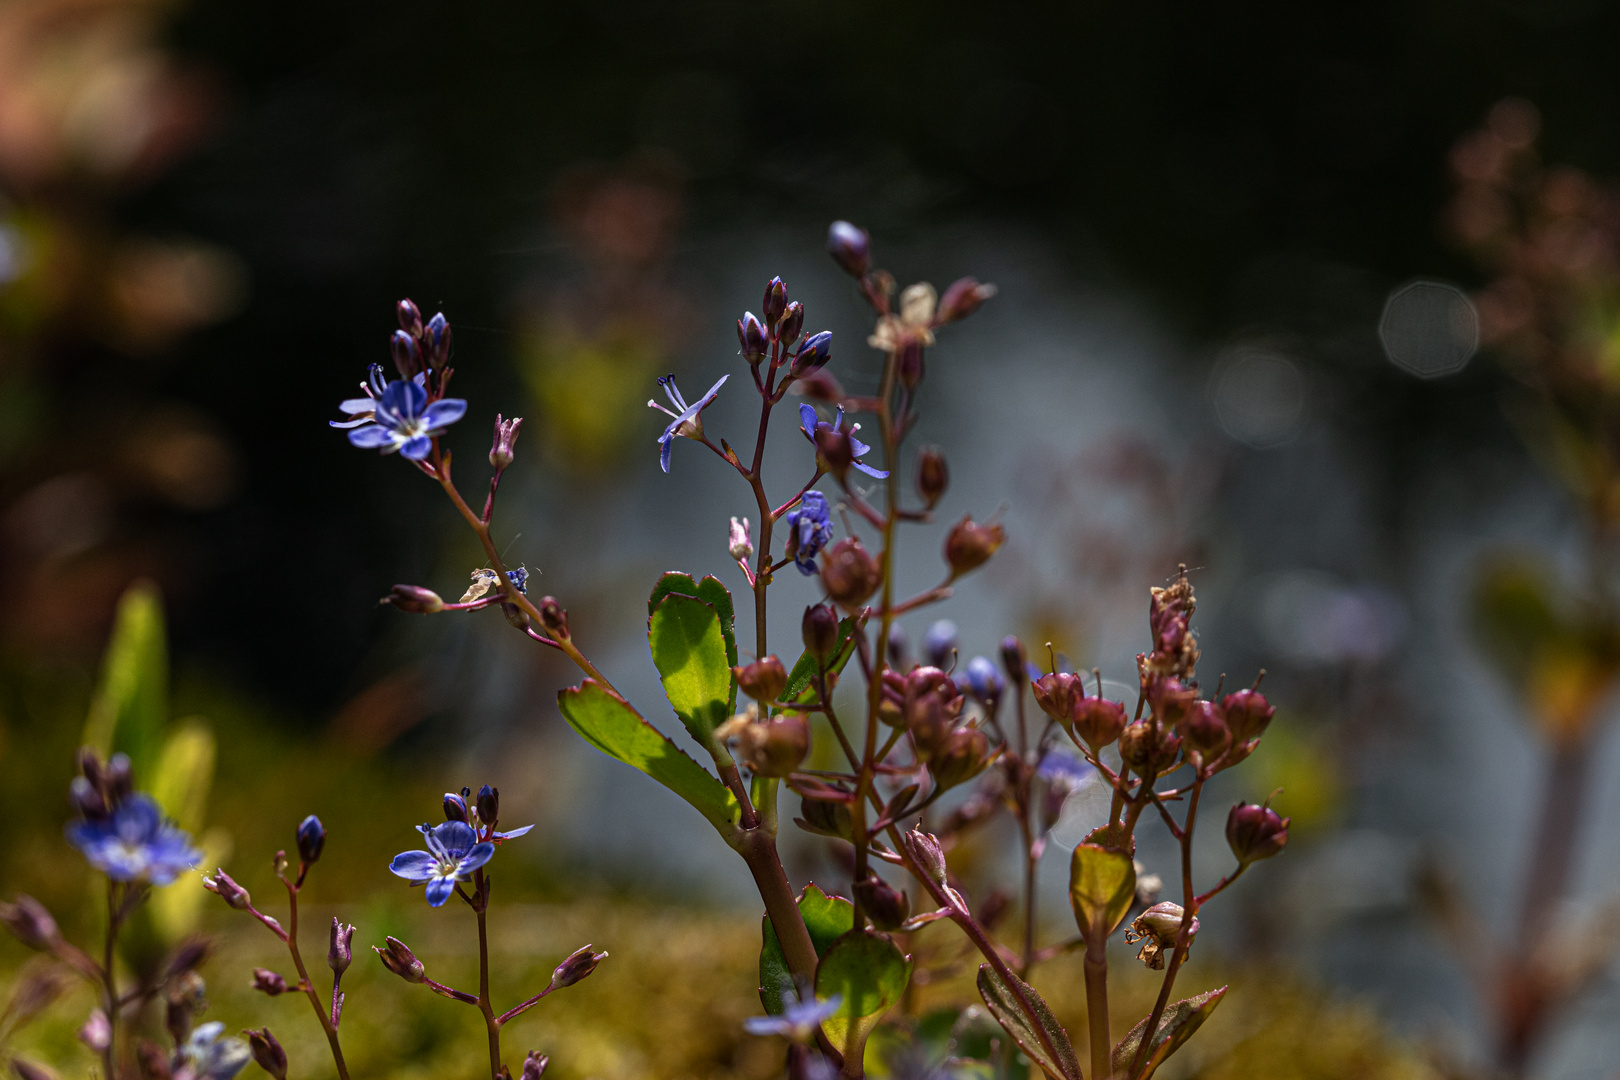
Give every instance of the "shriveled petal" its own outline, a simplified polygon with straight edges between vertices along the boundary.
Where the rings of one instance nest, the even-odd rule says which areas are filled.
[[[443,399],[428,406],[422,414],[422,421],[428,429],[442,428],[462,418],[467,409],[467,401],[463,399]]]
[[[396,856],[390,864],[389,868],[392,873],[412,882],[419,883],[433,878],[438,872],[438,861],[426,851],[407,851]]]
[[[454,891],[454,882],[448,876],[431,880],[426,886],[425,895],[430,906],[437,907],[442,906]]]
[[[400,448],[401,456],[414,461],[424,460],[432,451],[432,438],[426,435],[417,435],[405,441]]]
[[[348,438],[352,445],[361,448],[369,449],[380,448],[393,445],[396,437],[386,427],[373,423],[368,426],[360,427],[349,432]]]
[[[474,846],[458,864],[455,872],[457,877],[464,877],[471,874],[488,862],[493,855],[495,850],[493,843],[485,841]]]

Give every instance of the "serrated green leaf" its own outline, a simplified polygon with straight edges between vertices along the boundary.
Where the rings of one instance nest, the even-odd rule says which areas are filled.
[[[1068,1035],[1042,998],[1030,987],[1015,976],[1010,977],[1031,1003],[1044,1033],[1055,1049],[1056,1058],[1044,1046],[1036,1029],[1021,1007],[1015,994],[989,964],[980,966],[977,982],[979,991],[988,1009],[1027,1057],[1039,1064],[1053,1080],[1081,1080],[1081,1069]]]
[[[1192,998],[1180,1000],[1166,1008],[1137,1080],[1147,1080],[1166,1059],[1184,1044],[1209,1016],[1224,997],[1228,988],[1223,986]],[[1116,1076],[1123,1077],[1134,1060],[1151,1017],[1143,1017],[1112,1050],[1111,1066]]]
[[[1081,933],[1089,942],[1095,934],[1106,939],[1117,927],[1129,910],[1135,896],[1135,872],[1132,857],[1121,850],[1082,842],[1075,847],[1071,861],[1070,900]]]
[[[649,618],[649,645],[667,697],[680,720],[692,737],[708,750],[720,766],[729,765],[732,759],[723,744],[713,736],[714,729],[729,718],[735,691],[718,612],[707,602],[678,593],[670,593],[662,598]]]
[[[739,834],[736,824],[741,811],[733,793],[661,732],[638,715],[626,702],[601,687],[595,680],[588,679],[580,686],[559,692],[559,708],[566,720],[586,741],[611,757],[641,770],[686,800],[712,824],[728,844],[736,845]]]
[[[787,702],[807,702],[813,700],[815,695],[814,681],[817,673],[817,661],[806,651],[800,657],[789,672],[788,681],[780,700]],[[840,619],[836,650],[826,670],[840,673],[855,651],[852,637],[855,630],[855,621],[853,617]]]
[[[665,595],[673,593],[694,597],[711,605],[719,615],[722,633],[726,643],[728,663],[732,666],[738,665],[738,654],[734,627],[735,617],[733,601],[729,592],[719,580],[712,575],[706,576],[698,583],[690,575],[678,572],[667,572],[659,579],[649,598],[648,611],[649,617]]]
[[[166,739],[151,775],[149,790],[155,800],[182,829],[196,834],[204,825],[208,798],[215,771],[216,745],[211,729],[205,720],[194,717],[182,722]]]
[[[811,882],[802,891],[797,903],[818,957],[824,955],[834,942],[853,928],[853,906],[848,899],[828,895]],[[792,979],[773,925],[767,916],[763,921],[763,941],[760,959],[760,997],[766,1013],[779,1016],[783,1010],[782,994],[784,987],[792,987]]]
[[[100,683],[91,705],[83,742],[105,754],[121,751],[129,755],[140,783],[156,757],[168,707],[168,659],[161,601],[154,585],[139,581],[126,590],[118,604],[113,633],[105,653]]]
[[[838,1010],[821,1025],[832,1044],[846,1054],[859,1052],[881,1016],[900,1000],[910,979],[912,964],[889,937],[864,929],[854,929],[835,940],[817,965],[815,992],[819,999],[840,998]]]

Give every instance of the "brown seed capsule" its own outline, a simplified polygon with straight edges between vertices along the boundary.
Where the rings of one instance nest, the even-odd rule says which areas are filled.
[[[390,604],[407,613],[420,614],[436,613],[444,609],[444,603],[441,597],[433,591],[423,587],[405,584],[399,584],[394,587],[390,594],[378,602],[382,604]]]
[[[1081,677],[1071,673],[1055,672],[1042,675],[1032,681],[1032,690],[1038,705],[1048,716],[1066,728],[1070,727],[1073,718],[1072,701],[1077,696],[1083,696],[1084,691]]]
[[[804,644],[811,656],[823,661],[829,660],[837,649],[838,633],[838,615],[829,605],[817,604],[806,607],[801,626]]]
[[[286,1053],[269,1028],[245,1030],[255,1062],[276,1080],[286,1080],[288,1064]]]
[[[388,970],[410,983],[421,983],[425,977],[425,966],[404,943],[390,936],[385,938],[386,948],[372,947]]]
[[[881,578],[879,566],[858,539],[851,537],[840,541],[826,552],[820,571],[823,585],[830,597],[841,606],[852,612],[859,608],[878,588]]]
[[[1095,752],[1119,739],[1126,726],[1127,718],[1123,704],[1099,697],[1076,696],[1071,699],[1072,717],[1071,724],[1075,739],[1085,743]]]
[[[848,805],[840,801],[828,799],[819,799],[806,796],[801,801],[801,819],[797,822],[808,831],[853,841],[853,821]]]
[[[953,732],[937,750],[929,764],[930,775],[941,788],[954,787],[977,775],[988,764],[989,746],[987,737],[980,729],[960,728]]]
[[[798,713],[785,713],[764,721],[757,721],[743,725],[735,735],[738,754],[755,775],[778,778],[786,777],[796,770],[808,753],[810,746],[810,731],[807,717]]]
[[[991,284],[982,284],[972,277],[964,277],[950,285],[940,299],[934,321],[936,325],[957,321],[972,314],[987,300],[995,296],[998,290]]]
[[[891,932],[899,929],[910,916],[910,902],[906,894],[874,875],[869,876],[853,884],[852,889],[873,927],[881,931]]]
[[[1213,703],[1201,700],[1195,702],[1186,719],[1184,731],[1187,745],[1210,759],[1216,756],[1229,744],[1231,737],[1221,709]]]
[[[1253,690],[1240,690],[1224,697],[1220,704],[1223,718],[1237,744],[1262,736],[1275,714],[1275,709],[1262,694]]]
[[[1271,857],[1281,852],[1286,844],[1288,827],[1291,819],[1283,818],[1267,806],[1239,803],[1230,811],[1226,828],[1226,834],[1230,848],[1241,865]]]
[[[919,449],[917,460],[916,489],[919,495],[930,509],[935,506],[948,488],[949,474],[946,460],[942,451],[938,447],[926,446]]]
[[[544,628],[555,640],[563,640],[569,638],[568,619],[567,612],[554,597],[544,596],[538,606]]]
[[[763,704],[777,701],[787,685],[788,674],[779,658],[773,654],[750,664],[733,668],[733,672],[743,692]]]
[[[1120,754],[1124,763],[1143,777],[1156,778],[1174,763],[1180,750],[1180,739],[1172,732],[1156,726],[1148,720],[1132,722],[1123,729],[1119,741]]]
[[[975,524],[969,514],[950,530],[944,546],[944,557],[951,570],[952,578],[958,577],[982,565],[996,552],[1005,540],[1005,529],[998,523]]]
[[[275,971],[261,967],[253,969],[253,980],[251,984],[251,988],[272,997],[286,992],[288,987],[284,977]]]

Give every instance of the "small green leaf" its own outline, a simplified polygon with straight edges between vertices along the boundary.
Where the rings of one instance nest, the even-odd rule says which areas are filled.
[[[816,659],[807,652],[802,654],[789,673],[788,681],[780,700],[787,702],[807,702],[815,699],[814,683],[817,672]],[[855,629],[855,620],[851,617],[846,617],[839,622],[836,650],[826,669],[831,672],[840,672],[855,652],[851,639]]]
[[[91,705],[83,742],[106,754],[120,751],[130,755],[139,783],[155,759],[168,709],[168,659],[161,601],[154,585],[139,581],[127,589],[119,601],[112,636],[104,655],[101,681]]]
[[[690,575],[678,572],[667,572],[658,581],[649,599],[648,612],[650,616],[664,596],[673,593],[694,597],[707,603],[715,609],[720,619],[722,633],[726,643],[728,664],[732,666],[739,664],[734,625],[735,618],[733,602],[730,593],[718,579],[711,575],[706,576],[699,582],[694,582]]]
[[[831,1042],[844,1053],[859,1052],[881,1016],[900,1000],[910,979],[912,964],[889,937],[863,928],[851,931],[838,938],[822,956],[816,972],[815,993],[821,999],[840,998],[839,1010],[821,1025]]]
[[[216,743],[208,723],[200,718],[192,718],[182,722],[166,741],[151,776],[150,791],[155,800],[180,827],[196,834],[204,825],[208,798],[215,770]]]
[[[1226,994],[1228,987],[1222,987],[1191,998],[1178,1001],[1168,1007],[1163,1015],[1138,1080],[1147,1080],[1164,1061],[1185,1043],[1210,1015]],[[1143,1017],[1112,1050],[1111,1066],[1116,1076],[1124,1077],[1134,1061],[1150,1017]]]
[[[648,774],[691,804],[713,825],[727,843],[735,846],[739,833],[735,825],[741,811],[732,792],[616,695],[612,694],[589,678],[580,686],[559,692],[559,708],[566,720],[585,740],[603,752]]]
[[[1070,899],[1081,934],[1089,941],[1095,935],[1105,939],[1114,931],[1128,912],[1135,896],[1135,872],[1132,857],[1121,850],[1082,842],[1075,847],[1071,862]]]
[[[1068,1035],[1042,998],[1030,987],[1012,975],[1015,985],[1029,1000],[1040,1022],[1040,1028],[1056,1050],[1056,1058],[1044,1046],[1037,1031],[1020,1005],[1016,994],[987,963],[980,967],[977,982],[979,991],[989,1010],[1026,1056],[1041,1066],[1053,1080],[1081,1080],[1081,1069]]]
[[[658,670],[669,701],[689,733],[723,766],[732,762],[723,744],[713,738],[713,730],[730,716],[735,693],[734,678],[729,664],[719,614],[710,603],[672,592],[661,599],[649,619],[649,642],[654,663]]]
[[[848,899],[828,895],[811,883],[804,888],[797,902],[818,958],[824,955],[834,942],[853,928],[853,906]],[[766,1013],[779,1016],[783,1010],[782,995],[784,987],[792,987],[792,979],[773,925],[767,916],[763,921],[763,942],[760,960],[760,997]]]

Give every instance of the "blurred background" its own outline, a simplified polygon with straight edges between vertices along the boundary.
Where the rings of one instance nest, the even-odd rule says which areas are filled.
[[[1261,667],[1280,714],[1265,749],[1221,797],[1277,797],[1295,824],[1288,852],[1207,921],[1206,974],[1241,987],[1175,1075],[1458,1076],[1507,1069],[1569,1080],[1620,1076],[1620,987],[1608,962],[1620,880],[1620,749],[1603,734],[1620,653],[1609,563],[1620,498],[1611,409],[1620,372],[1620,91],[1611,56],[1620,10],[1599,0],[1203,5],[742,4],[0,0],[0,807],[13,840],[3,881],[88,920],[85,877],[59,837],[65,789],[119,601],[133,581],[153,582],[166,625],[169,718],[205,717],[218,762],[200,833],[247,887],[270,891],[269,856],[311,810],[332,830],[316,901],[350,912],[367,940],[410,926],[459,963],[471,945],[384,872],[448,789],[497,783],[508,820],[542,827],[503,851],[503,890],[536,972],[587,939],[613,953],[584,998],[533,1028],[561,1076],[768,1076],[780,1061],[746,1041],[756,903],[741,865],[665,792],[579,743],[554,708],[575,670],[486,615],[418,619],[376,604],[396,581],[457,595],[483,557],[434,486],[398,461],[356,451],[325,423],[386,348],[400,296],[449,316],[468,414],[446,443],[478,464],[495,412],[527,418],[495,521],[509,560],[568,606],[576,637],[652,718],[666,720],[639,605],[667,568],[743,583],[725,553],[726,518],[751,511],[749,493],[687,443],[658,471],[653,377],[671,370],[694,392],[741,368],[731,324],[776,273],[834,341],[831,372],[855,394],[876,387],[865,306],[823,250],[829,220],[855,220],[901,283],[975,275],[1001,292],[932,351],[918,440],[945,446],[954,479],[939,520],[1003,513],[1010,539],[993,564],[907,631],[951,617],[969,657],[1014,632],[1124,681],[1145,638],[1146,588],[1192,567],[1206,674],[1247,684]],[[476,1075],[476,1039],[449,1004],[376,985],[411,1002],[358,1035],[377,1074]],[[213,909],[175,918],[234,933],[213,973],[221,1019],[294,1027],[308,1018],[239,990],[238,968],[275,955]],[[775,590],[773,640],[791,642],[812,586],[794,578]],[[710,432],[746,439],[749,395],[732,393],[705,414]],[[933,584],[942,525],[915,529],[910,584]],[[801,482],[805,450],[789,432],[770,458],[774,489]],[[1067,934],[1062,851],[1043,866],[1052,935]],[[788,839],[795,882],[836,873],[817,842]],[[1078,963],[1045,974],[1048,997],[1079,1003]],[[1071,846],[1101,809],[1078,796],[1060,831]],[[68,1020],[36,1036],[62,1062],[75,1062]],[[1216,830],[1197,870],[1213,879],[1228,860]],[[1170,849],[1144,846],[1147,868],[1171,876]],[[4,941],[0,976],[25,960]]]

